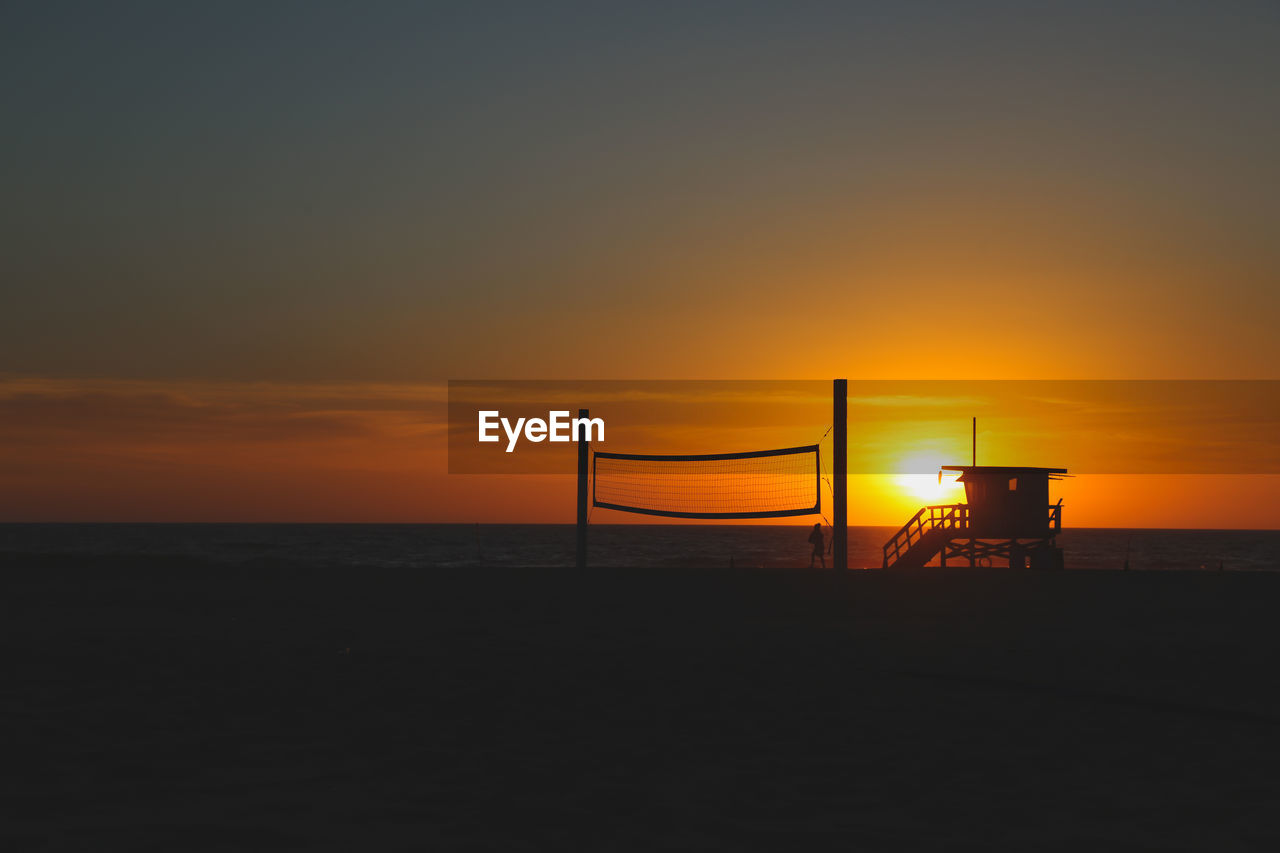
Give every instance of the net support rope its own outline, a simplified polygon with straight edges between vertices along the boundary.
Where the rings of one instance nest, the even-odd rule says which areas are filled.
[[[592,463],[592,506],[658,516],[707,519],[761,518],[821,514],[821,489],[822,469],[818,444],[781,449],[720,454],[680,455],[627,454],[596,451]]]
[[[825,483],[829,500],[834,506],[834,490],[831,478],[831,473],[824,458],[821,462],[821,479]],[[833,524],[823,513],[821,516],[831,534],[828,538],[827,549],[828,554],[833,553],[835,538]],[[819,440],[820,445],[831,432],[835,425],[830,425]]]

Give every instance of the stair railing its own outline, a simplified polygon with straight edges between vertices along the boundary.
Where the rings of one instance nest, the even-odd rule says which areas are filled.
[[[883,547],[883,566],[887,567],[898,560],[913,543],[924,536],[923,518],[929,507],[920,509],[911,519],[888,540]],[[893,558],[890,562],[890,553],[891,549]]]
[[[935,505],[923,507],[883,545],[883,559],[882,566],[886,568],[895,563],[909,550],[929,533],[936,529],[954,530],[967,529],[969,518],[969,507],[965,503],[955,505]]]

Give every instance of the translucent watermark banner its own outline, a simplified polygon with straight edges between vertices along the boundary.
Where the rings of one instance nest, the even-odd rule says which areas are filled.
[[[1280,380],[849,380],[847,390],[848,474],[936,474],[941,466],[993,466],[1066,468],[1072,474],[1280,474]],[[833,383],[821,380],[450,380],[448,390],[448,457],[450,474],[573,474],[577,463],[577,434],[586,432],[592,450],[637,454],[725,454],[818,444],[824,467],[832,459]],[[588,418],[575,424],[584,408]]]

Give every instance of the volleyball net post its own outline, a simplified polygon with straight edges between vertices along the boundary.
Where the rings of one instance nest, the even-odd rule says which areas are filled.
[[[578,412],[578,433],[575,437],[577,441],[577,518],[576,541],[576,568],[585,571],[587,564],[588,481],[588,468],[590,448],[589,443],[589,409],[581,408]]]
[[[833,385],[833,475],[832,486],[833,568],[837,570],[847,569],[847,379],[835,379]]]

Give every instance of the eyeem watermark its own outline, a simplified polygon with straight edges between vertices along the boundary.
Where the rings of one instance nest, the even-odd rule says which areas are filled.
[[[514,423],[496,410],[479,410],[478,415],[478,441],[484,443],[498,442],[502,437],[496,432],[500,428],[506,435],[508,443],[505,452],[512,453],[522,434],[526,440],[536,443],[546,441],[561,443],[577,441],[581,430],[586,441],[604,442],[604,422],[602,418],[571,418],[568,410],[549,411],[547,419],[518,417]]]

